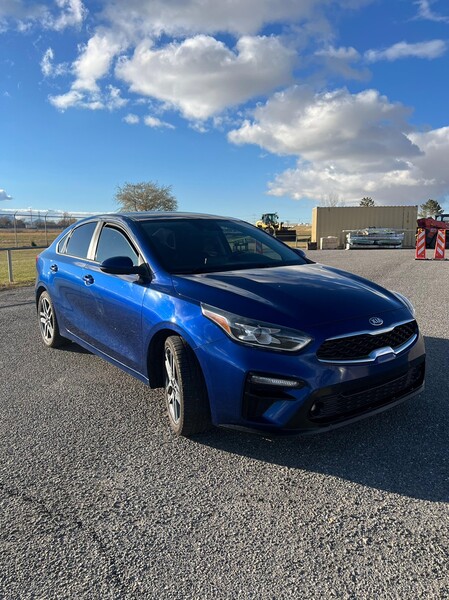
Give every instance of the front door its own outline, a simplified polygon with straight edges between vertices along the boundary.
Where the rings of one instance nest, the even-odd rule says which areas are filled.
[[[144,370],[144,356],[142,326],[142,306],[147,287],[136,275],[114,275],[101,272],[100,265],[103,261],[114,256],[129,256],[137,267],[140,259],[139,253],[125,233],[120,229],[110,224],[105,224],[100,233],[94,260],[85,262],[84,271],[84,279],[87,283],[85,319],[85,341],[132,370],[142,374]]]

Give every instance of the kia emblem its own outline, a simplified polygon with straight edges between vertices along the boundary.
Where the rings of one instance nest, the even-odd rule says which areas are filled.
[[[383,320],[381,318],[377,317],[372,317],[369,319],[369,323],[374,326],[380,326],[383,324]]]

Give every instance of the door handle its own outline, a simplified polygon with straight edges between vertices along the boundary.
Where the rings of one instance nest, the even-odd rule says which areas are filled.
[[[90,285],[94,283],[94,279],[92,275],[88,274],[84,276],[83,277],[83,281],[84,281],[86,285]]]
[[[58,271],[58,267],[57,264],[52,264],[50,267],[50,271],[54,273],[56,273]]]

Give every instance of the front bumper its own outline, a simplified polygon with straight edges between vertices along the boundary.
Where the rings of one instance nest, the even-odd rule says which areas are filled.
[[[293,356],[255,350],[238,345],[227,339],[198,349],[200,362],[204,371],[210,399],[213,424],[261,431],[289,433],[317,433],[335,428],[391,408],[423,390],[425,371],[425,351],[423,338],[420,333],[415,343],[404,352],[388,362],[362,365],[323,364],[317,360],[315,353],[303,353]],[[252,375],[282,377],[298,381],[297,387],[267,386],[253,383]]]

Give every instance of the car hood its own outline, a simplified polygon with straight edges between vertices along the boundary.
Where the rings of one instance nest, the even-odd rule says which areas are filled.
[[[173,283],[177,293],[182,296],[232,312],[239,315],[302,329],[331,322],[383,315],[386,324],[401,317],[405,320],[413,317],[395,295],[374,283],[352,274],[318,264],[309,264],[283,267],[232,271],[190,275],[173,275]],[[387,314],[393,311],[399,312],[389,318]]]

